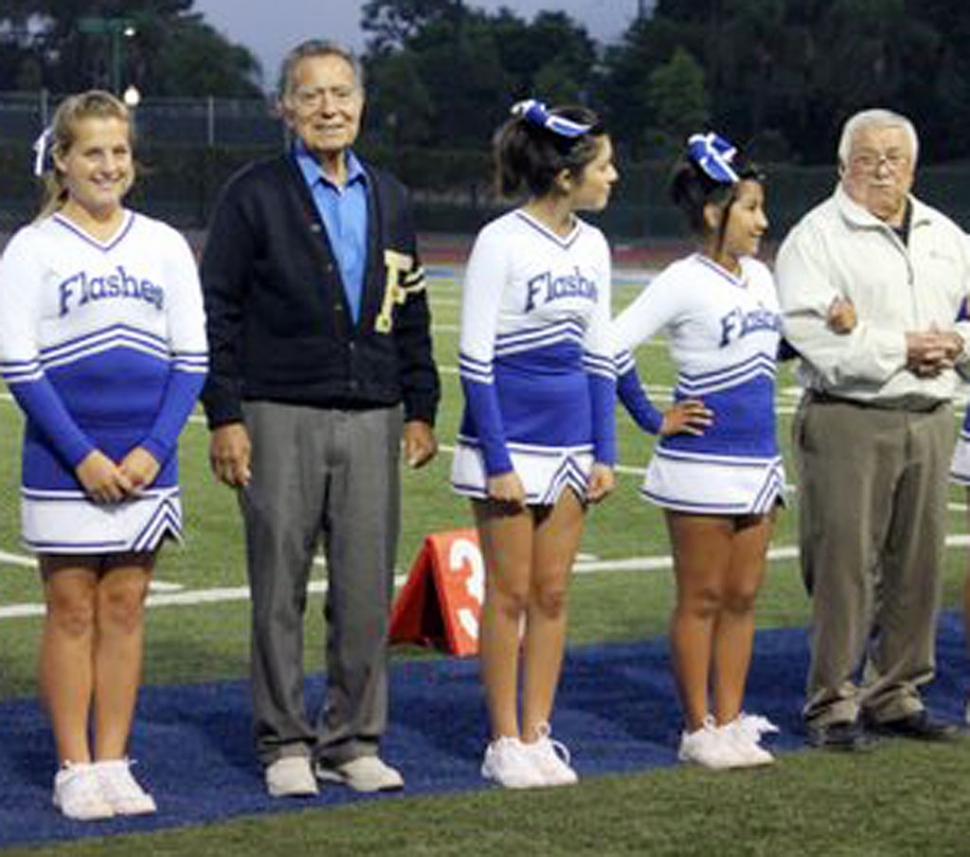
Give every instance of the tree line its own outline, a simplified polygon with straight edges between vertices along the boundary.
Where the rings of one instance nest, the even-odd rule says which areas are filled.
[[[134,84],[141,92],[160,97],[215,97],[260,98],[263,94],[260,84],[261,69],[255,56],[245,47],[233,44],[204,20],[203,15],[192,10],[194,0],[112,0],[106,3],[89,0],[3,0],[0,10],[0,89],[28,91],[44,88],[58,95],[92,87],[110,89]]]
[[[636,160],[667,158],[691,131],[710,126],[748,147],[761,160],[813,164],[831,162],[839,125],[857,108],[880,105],[907,113],[919,128],[925,158],[937,161],[960,160],[970,148],[970,53],[963,48],[970,33],[970,5],[958,0],[657,0],[647,14],[633,21],[616,44],[599,45],[578,22],[564,12],[542,11],[529,20],[507,7],[491,13],[468,4],[475,0],[366,0],[360,21],[367,38],[363,59],[368,76],[368,133],[377,143],[397,149],[481,150],[514,101],[534,95],[552,103],[585,102],[602,112],[621,154]],[[153,96],[264,97],[264,71],[247,47],[231,44],[193,9],[193,0],[4,0],[0,15],[0,88],[67,92],[89,85],[110,86],[122,51],[126,79]],[[90,27],[91,20],[122,19],[134,21],[133,36]]]
[[[367,0],[361,25],[368,36],[366,59],[380,108],[371,120],[402,142],[427,146],[481,145],[516,99],[536,94],[550,101],[583,101],[601,110],[620,149],[635,160],[667,157],[697,128],[715,127],[763,160],[829,164],[840,125],[854,110],[884,105],[909,115],[919,128],[925,155],[932,160],[955,160],[970,154],[970,53],[965,48],[970,31],[970,5],[960,0],[657,0],[650,13],[634,20],[616,45],[597,46],[582,26],[560,12],[544,12],[527,22],[508,9],[492,14],[466,6],[461,0]]]

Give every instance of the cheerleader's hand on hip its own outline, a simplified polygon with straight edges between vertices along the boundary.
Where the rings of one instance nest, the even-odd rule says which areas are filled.
[[[109,458],[99,450],[94,449],[75,467],[75,472],[84,489],[93,502],[102,504],[119,502],[131,493],[132,487],[129,477]]]
[[[597,462],[592,466],[587,484],[586,498],[589,503],[596,503],[602,500],[614,490],[615,484],[615,476],[612,466]]]
[[[524,507],[525,503],[525,491],[519,476],[513,471],[489,477],[486,484],[488,498],[499,503],[519,508]]]
[[[713,424],[714,412],[707,408],[701,400],[686,399],[675,403],[671,408],[664,412],[663,421],[659,433],[663,436],[678,434],[689,434],[697,436],[703,435],[705,430]]]

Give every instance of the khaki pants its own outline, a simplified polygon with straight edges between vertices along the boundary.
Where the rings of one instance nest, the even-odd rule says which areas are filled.
[[[799,478],[801,563],[805,583],[813,600],[812,655],[803,716],[812,727],[856,719],[862,709],[874,721],[892,720],[922,710],[919,687],[932,679],[935,667],[935,631],[947,521],[948,471],[955,437],[953,413],[947,404],[928,412],[878,409],[844,402],[818,401],[807,393],[795,418],[794,439]]]

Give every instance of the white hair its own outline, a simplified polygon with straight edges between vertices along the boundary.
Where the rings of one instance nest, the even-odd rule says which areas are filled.
[[[841,166],[846,166],[852,145],[853,138],[857,131],[863,128],[875,127],[882,128],[890,127],[903,129],[908,137],[911,145],[913,165],[917,162],[919,142],[917,133],[913,124],[909,119],[902,115],[886,109],[875,108],[857,112],[846,121],[843,127],[838,149],[838,158]]]

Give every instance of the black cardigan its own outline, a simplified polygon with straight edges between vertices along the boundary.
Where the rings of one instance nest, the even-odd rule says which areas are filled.
[[[367,166],[368,230],[367,267],[359,322],[353,323],[337,263],[311,194],[293,157],[287,154],[249,165],[234,176],[226,186],[212,218],[201,265],[210,353],[210,371],[202,397],[210,428],[241,420],[242,400],[265,400],[310,406],[355,409],[390,406],[404,401],[405,419],[419,419],[433,425],[440,393],[432,352],[429,309],[423,285],[409,203],[404,187],[390,174]],[[413,267],[396,275],[401,302],[394,302],[390,331],[379,320],[388,278],[384,251],[392,251],[413,258]]]

